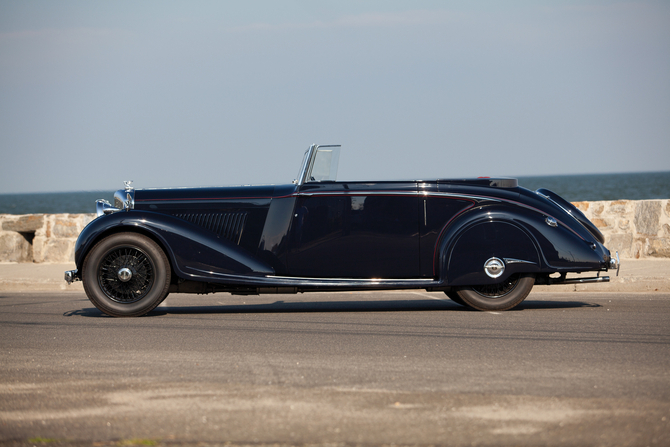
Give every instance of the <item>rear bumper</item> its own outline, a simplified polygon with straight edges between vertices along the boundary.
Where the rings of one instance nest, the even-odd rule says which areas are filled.
[[[567,273],[561,273],[560,277],[553,278],[549,276],[543,277],[545,278],[539,277],[536,280],[536,284],[541,285],[551,285],[574,284],[603,283],[610,282],[610,276],[601,276],[598,271],[598,276],[594,277],[580,278],[567,278]],[[620,259],[617,251],[614,256],[602,264],[602,270],[616,270],[616,276],[618,276],[620,268]]]
[[[608,268],[609,270],[613,270],[616,269],[616,276],[620,275],[619,274],[620,264],[620,259],[618,253],[618,251],[615,251],[615,253],[614,257],[610,257]]]

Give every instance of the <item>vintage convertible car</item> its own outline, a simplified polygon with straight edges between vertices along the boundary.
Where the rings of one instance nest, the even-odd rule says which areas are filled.
[[[202,294],[216,292],[243,294],[399,289],[421,289],[443,292],[456,303],[484,311],[512,309],[526,298],[534,284],[560,284],[610,281],[599,272],[619,268],[619,258],[604,247],[604,236],[578,209],[551,191],[540,189],[534,192],[518,186],[517,179],[493,178],[399,181],[336,181],[340,147],[331,145],[313,145],[306,151],[298,178],[288,185],[133,190],[129,183],[114,194],[114,206],[104,200],[97,200],[97,217],[81,232],[75,247],[76,270],[64,272],[68,283],[82,279],[87,296],[98,309],[111,316],[140,316],[153,310],[170,292]],[[595,277],[567,277],[568,273],[598,272]]]

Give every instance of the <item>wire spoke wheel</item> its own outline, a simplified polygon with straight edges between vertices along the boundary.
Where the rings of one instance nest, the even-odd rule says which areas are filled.
[[[502,298],[510,294],[517,286],[519,282],[519,275],[517,274],[511,276],[506,280],[498,284],[478,286],[473,286],[472,288],[475,292],[484,297],[491,298]]]
[[[84,260],[82,277],[86,293],[91,302],[101,311],[111,316],[120,317],[128,317],[145,315],[159,305],[168,294],[171,278],[171,269],[169,261],[164,251],[155,241],[148,237],[137,233],[125,232],[113,234],[101,240],[91,250]]]
[[[143,299],[151,289],[155,278],[155,267],[145,253],[134,247],[121,247],[113,249],[105,255],[100,265],[98,279],[101,289],[111,300],[121,303],[132,303]],[[129,272],[130,279],[124,281],[119,272]]]
[[[455,293],[460,300],[466,305],[478,310],[487,311],[498,311],[511,309],[519,304],[528,296],[535,282],[535,275],[528,273],[522,273],[513,275],[501,282],[496,284],[460,287]]]

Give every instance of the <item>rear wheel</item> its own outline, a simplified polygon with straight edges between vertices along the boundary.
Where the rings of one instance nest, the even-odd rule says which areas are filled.
[[[461,287],[455,292],[464,304],[483,311],[499,311],[511,309],[521,303],[529,294],[534,284],[535,278],[534,274],[517,274],[511,276],[506,280],[500,283],[491,285]]]
[[[89,253],[84,261],[82,278],[87,296],[98,309],[111,316],[120,317],[140,316],[149,312],[162,302],[167,295],[170,282],[171,272],[169,262],[163,250],[151,238],[135,233],[117,233],[98,242]]]

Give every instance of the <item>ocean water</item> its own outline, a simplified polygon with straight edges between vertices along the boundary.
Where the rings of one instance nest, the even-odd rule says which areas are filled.
[[[648,173],[601,174],[526,177],[518,177],[519,185],[532,190],[543,188],[551,190],[571,202],[581,201],[626,200],[670,199],[670,172],[650,172]]]
[[[113,191],[87,191],[83,192],[30,193],[18,194],[0,194],[0,214],[34,214],[43,213],[47,214],[70,213],[95,213],[95,200],[103,198],[113,203]]]
[[[653,172],[649,173],[568,175],[554,176],[518,177],[519,185],[532,190],[545,188],[553,191],[569,201],[592,201],[625,199],[629,200],[670,199],[670,172]],[[113,191],[102,191],[11,194],[0,194],[0,214],[67,213],[95,213],[95,200],[102,198],[112,202]]]

